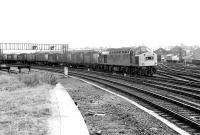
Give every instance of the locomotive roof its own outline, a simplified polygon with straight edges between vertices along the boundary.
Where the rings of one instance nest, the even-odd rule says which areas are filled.
[[[134,47],[124,47],[120,48],[108,48],[107,51],[114,51],[125,50],[129,51],[127,50],[134,50],[136,48]]]
[[[130,51],[135,52],[133,53],[139,54],[150,51],[150,49],[145,46],[141,46],[137,47],[129,47],[115,48],[110,48],[105,51],[109,52],[109,54],[111,54],[116,53],[114,54],[119,53],[130,53]]]
[[[146,48],[146,49],[151,50],[149,49],[148,48],[149,47],[143,46],[139,46],[135,47],[128,47],[114,48],[108,48],[107,51],[121,50],[130,50],[134,51],[142,48]]]

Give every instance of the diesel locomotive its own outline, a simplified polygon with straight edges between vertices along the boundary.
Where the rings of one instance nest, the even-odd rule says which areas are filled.
[[[140,46],[142,47],[132,48],[126,48],[110,49],[100,54],[98,63],[99,63],[101,67],[105,70],[112,71],[120,71],[125,73],[141,75],[146,75],[151,76],[156,72],[157,60],[157,55],[151,51],[146,47],[144,46]]]

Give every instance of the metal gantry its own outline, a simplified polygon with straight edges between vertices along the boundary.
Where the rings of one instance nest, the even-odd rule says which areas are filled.
[[[55,50],[62,51],[63,49],[64,48],[69,45],[65,44],[51,44],[35,43],[0,43],[0,49],[3,50]]]
[[[68,44],[49,44],[33,43],[0,43],[0,60],[2,60],[4,56],[4,53],[6,53],[6,51],[18,51],[16,50],[20,51],[25,50],[39,52],[55,52],[53,51],[57,52],[64,53],[62,54],[68,55]]]

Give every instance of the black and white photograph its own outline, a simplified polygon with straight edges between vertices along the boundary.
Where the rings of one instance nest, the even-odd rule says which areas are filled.
[[[200,0],[195,0],[0,0],[0,135],[200,135]]]

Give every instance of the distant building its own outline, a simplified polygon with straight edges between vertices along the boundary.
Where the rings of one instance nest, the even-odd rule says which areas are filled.
[[[193,57],[192,55],[186,55],[188,56],[184,56],[183,59],[184,63],[192,63]]]
[[[187,49],[185,50],[186,52],[186,56],[192,55],[193,52],[191,50]]]
[[[178,56],[173,54],[167,54],[166,57],[166,61],[171,62],[178,62],[180,60]]]
[[[199,66],[200,62],[200,48],[196,48],[198,49],[193,50],[193,54],[185,56],[184,58],[183,56],[183,59],[185,63],[189,63],[198,64]]]
[[[157,49],[156,51],[153,51],[157,54],[158,62],[162,62],[161,61],[163,62],[166,61],[166,56],[168,53],[168,51],[162,48]]]
[[[193,59],[198,60],[200,60],[200,48],[199,48],[193,51]]]
[[[171,53],[169,54],[177,55],[178,56],[180,61],[182,61],[184,56],[186,56],[186,52],[183,48],[179,46],[176,46],[169,51]]]
[[[155,51],[154,52],[158,55],[167,55],[168,53],[168,51],[162,48],[160,48]]]

